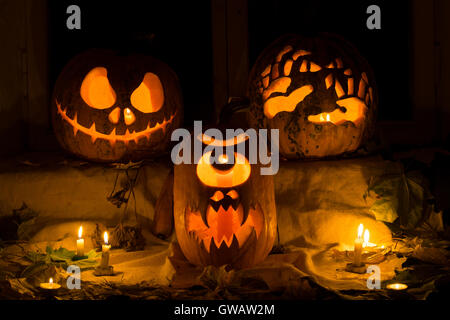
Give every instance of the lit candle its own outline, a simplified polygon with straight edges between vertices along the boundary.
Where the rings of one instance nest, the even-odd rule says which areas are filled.
[[[100,266],[103,268],[107,268],[109,265],[109,257],[110,253],[109,253],[111,246],[112,245],[108,245],[108,235],[106,231],[104,234],[104,241],[106,243],[102,245],[102,255],[101,262]]]
[[[363,224],[360,224],[358,228],[358,236],[355,240],[354,247],[354,265],[357,266],[361,266],[361,258],[363,241],[362,237],[364,226],[363,228]]]
[[[218,159],[221,164],[226,164],[228,162],[228,158],[226,154],[222,154],[218,157],[220,158]]]
[[[50,278],[48,283],[40,283],[40,287],[47,290],[56,290],[60,288],[62,286],[58,284],[53,282],[53,278]]]
[[[393,284],[388,284],[386,287],[387,289],[392,290],[397,290],[395,291],[404,290],[408,288],[409,287],[405,284],[399,283],[391,283]]]
[[[369,244],[370,234],[368,229],[367,228],[364,232],[364,236],[363,237],[364,239],[363,244],[363,248],[365,248],[369,246]]]
[[[81,225],[78,232],[77,249],[77,256],[81,257],[84,256],[84,238],[83,240],[82,235],[83,229]]]
[[[134,123],[136,119],[132,111],[128,108],[127,107],[124,111],[124,119],[126,124],[129,125],[133,124]]]

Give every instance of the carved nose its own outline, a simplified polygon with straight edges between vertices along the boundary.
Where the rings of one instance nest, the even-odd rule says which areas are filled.
[[[124,111],[124,118],[126,125],[130,125],[134,123],[136,119],[134,114],[129,108],[125,108]]]
[[[110,113],[108,118],[111,123],[116,124],[119,122],[120,116],[120,109],[121,108],[117,107]]]

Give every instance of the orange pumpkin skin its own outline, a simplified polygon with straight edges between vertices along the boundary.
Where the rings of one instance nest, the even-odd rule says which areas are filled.
[[[273,180],[272,176],[259,176],[259,165],[252,165],[251,174],[247,181],[236,187],[225,188],[206,186],[196,177],[196,164],[182,164],[175,166],[174,175],[174,224],[179,245],[184,255],[192,264],[200,266],[215,265],[215,266],[228,265],[236,269],[246,268],[262,262],[271,251],[276,234],[277,227]],[[238,211],[241,215],[238,220],[239,224],[232,229],[222,229],[223,234],[228,234],[227,241],[216,241],[215,236],[221,232],[216,229],[221,228],[220,223],[225,221],[219,219],[219,223],[215,224],[213,219],[207,215],[224,215],[226,210],[228,214],[236,215]],[[237,197],[231,206],[228,201],[232,201],[228,194]],[[211,199],[215,195],[221,195],[217,202]],[[231,236],[230,230],[234,231]]]
[[[286,35],[277,40],[261,53],[252,69],[249,80],[248,93],[250,101],[249,123],[253,128],[279,129],[280,145],[280,154],[287,159],[318,158],[340,155],[353,152],[362,146],[373,133],[378,101],[377,90],[372,71],[367,62],[360,55],[355,47],[337,35],[321,34],[316,37],[305,37],[297,35]]]
[[[158,156],[168,151],[171,132],[181,125],[183,117],[182,95],[177,76],[166,64],[152,57],[138,55],[120,56],[113,52],[100,50],[90,50],[75,57],[67,64],[57,79],[53,93],[51,110],[54,132],[62,148],[78,157],[97,162],[119,162],[138,161],[146,158]],[[148,74],[156,80],[144,83],[144,79]],[[98,76],[89,78],[88,74]],[[136,100],[138,94],[140,100]],[[134,101],[140,101],[139,105]]]

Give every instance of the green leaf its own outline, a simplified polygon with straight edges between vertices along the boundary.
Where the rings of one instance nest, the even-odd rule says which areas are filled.
[[[425,200],[429,197],[429,193],[425,186],[423,177],[417,172],[406,173],[382,176],[370,181],[365,198],[372,197],[376,199],[369,210],[376,216],[378,220],[393,223],[398,217],[401,225],[407,228],[413,228],[417,226],[419,222],[423,220],[424,214]]]
[[[98,263],[97,259],[100,257],[101,253],[98,253],[94,250],[89,251],[86,256],[86,259],[78,260],[72,260],[76,255],[75,251],[70,251],[62,247],[56,250],[55,250],[47,246],[46,250],[46,254],[31,252],[28,253],[27,258],[33,262],[34,264],[28,267],[31,269],[26,272],[30,272],[42,265],[46,266],[51,265],[57,265],[66,268],[70,265],[75,265],[79,266],[82,271],[87,269],[96,267]]]
[[[396,211],[394,203],[394,202],[396,202],[391,199],[380,199],[382,200],[378,200],[371,206],[370,211],[375,215],[376,219],[382,221],[391,222],[395,221],[398,217],[397,211]]]
[[[403,174],[400,186],[399,197],[399,206],[398,210],[400,218],[400,224],[408,228],[414,228],[420,221],[422,219],[424,202],[424,188],[415,181],[409,178]]]

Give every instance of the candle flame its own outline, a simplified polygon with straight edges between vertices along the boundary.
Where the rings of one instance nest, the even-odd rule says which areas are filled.
[[[221,164],[224,164],[228,162],[228,158],[226,154],[223,154],[219,156],[219,159],[218,159]]]
[[[358,228],[358,238],[361,238],[363,233],[364,228],[363,225],[364,224],[360,224]]]
[[[330,114],[327,114],[326,119],[329,123],[330,121]]]
[[[50,278],[49,280],[49,284],[53,284],[53,278]]]
[[[132,111],[128,108],[125,109],[127,115],[129,115],[131,112]]]
[[[369,243],[370,234],[368,229],[367,228],[364,232],[364,238],[363,247],[367,247]]]
[[[104,240],[105,244],[108,244],[108,233],[106,232],[104,232]]]
[[[322,114],[320,114],[320,121],[324,121],[324,118]]]
[[[403,290],[408,288],[409,287],[405,284],[401,283],[395,283],[391,284],[388,284],[387,287],[388,289],[397,290]]]
[[[81,240],[82,236],[83,229],[81,225],[78,231],[78,238],[80,238]]]

